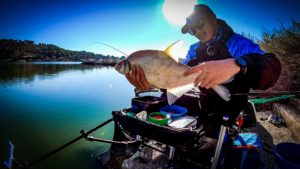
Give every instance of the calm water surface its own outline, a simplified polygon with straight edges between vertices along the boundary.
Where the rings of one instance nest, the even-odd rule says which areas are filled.
[[[72,62],[56,62],[46,63],[9,64],[0,64],[0,159],[1,165],[8,157],[9,146],[7,142],[12,141],[15,146],[15,157],[20,161],[32,162],[34,160],[78,136],[81,129],[88,131],[111,117],[111,110],[119,110],[130,106],[131,99],[134,95],[133,88],[127,81],[124,76],[119,74],[111,67],[100,67],[86,66]],[[81,140],[44,161],[31,168],[56,169],[62,168],[83,169],[92,169],[97,168],[97,163],[96,156],[107,149],[109,145],[104,143],[90,142]],[[112,139],[113,131],[113,123],[91,134],[94,136],[106,139]]]

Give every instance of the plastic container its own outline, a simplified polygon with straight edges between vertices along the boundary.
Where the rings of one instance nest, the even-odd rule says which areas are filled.
[[[135,118],[135,116],[136,114],[132,112],[128,112],[126,113],[128,117],[129,116]]]
[[[185,116],[174,120],[167,125],[174,128],[187,128],[192,127],[192,128],[196,126],[197,122],[196,118],[189,116]]]
[[[275,163],[278,168],[283,169],[300,169],[300,155],[299,157],[300,151],[300,144],[291,143],[287,142],[283,142],[285,143],[280,143],[276,145],[274,149],[275,157]]]
[[[167,105],[169,106],[165,106],[160,109],[160,112],[164,114],[168,115],[173,119],[177,119],[177,118],[185,116],[187,113],[188,109],[184,107],[176,105]]]
[[[144,96],[142,97],[137,97],[132,99],[131,104],[131,108],[132,112],[137,113],[144,110],[148,112],[158,112],[160,108],[161,107],[167,105],[167,100],[164,98],[157,97],[153,96]]]
[[[169,120],[168,116],[162,113],[158,112],[152,112],[154,113],[150,113],[148,117],[148,121],[155,124],[162,125],[167,125],[167,124]]]

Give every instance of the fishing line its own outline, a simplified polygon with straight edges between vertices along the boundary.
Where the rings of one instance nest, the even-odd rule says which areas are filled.
[[[111,48],[125,55],[126,56],[128,56],[128,54],[127,54],[124,52],[123,52],[120,50],[108,44],[100,42],[94,42],[89,44],[85,47],[87,47],[95,44],[98,44],[106,46]]]

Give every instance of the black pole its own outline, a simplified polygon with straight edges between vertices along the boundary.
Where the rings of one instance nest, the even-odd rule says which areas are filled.
[[[236,93],[231,95],[241,95],[256,96],[272,96],[287,95],[300,95],[300,91],[272,91],[268,92],[257,92],[241,93]]]
[[[58,148],[47,154],[36,160],[32,162],[27,165],[26,165],[22,168],[28,168],[43,160],[56,153],[65,148],[74,143],[82,138],[86,137],[84,136],[86,135],[82,135],[72,140]],[[106,121],[94,128],[85,133],[87,135],[104,126],[114,120],[113,119],[112,117],[111,119],[110,119]]]
[[[92,137],[94,136],[87,136],[87,141],[94,141],[106,143],[119,144],[123,144],[125,145],[137,143],[137,140],[129,141],[116,141],[103,139]]]

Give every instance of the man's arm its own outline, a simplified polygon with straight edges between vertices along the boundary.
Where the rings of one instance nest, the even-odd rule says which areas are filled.
[[[266,89],[274,85],[280,75],[281,69],[280,61],[272,54],[265,54],[259,47],[259,46],[252,41],[239,35],[235,35],[227,44],[228,49],[233,58],[229,59],[214,61],[208,61],[201,64],[193,67],[186,71],[184,75],[194,74],[194,73],[198,75],[195,81],[194,80],[194,85],[206,88],[210,88],[214,86],[225,82],[236,75],[242,73],[245,78],[252,89]],[[241,65],[237,64],[239,63],[243,64],[245,68],[241,71]]]
[[[263,54],[263,55],[255,53],[251,53],[243,56],[241,57],[246,60],[247,66],[247,71],[244,76],[247,81],[252,89],[258,89],[263,90],[267,89],[271,87],[275,84],[279,77],[281,72],[281,64],[279,60],[274,54],[270,53]]]
[[[251,40],[244,37],[240,35],[236,34],[227,42],[228,49],[232,56],[234,58],[240,62],[244,62],[246,69],[244,73],[245,78],[252,89],[259,89],[263,90],[273,86],[279,78],[281,71],[281,65],[279,59],[275,55],[270,53],[266,53],[260,49],[259,45],[258,45]]]

